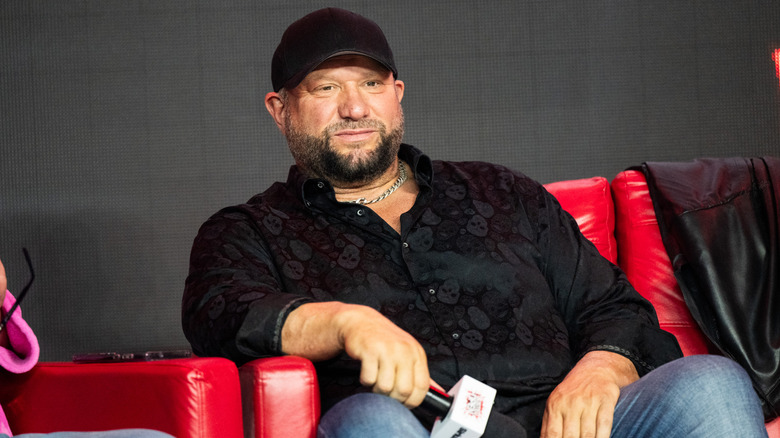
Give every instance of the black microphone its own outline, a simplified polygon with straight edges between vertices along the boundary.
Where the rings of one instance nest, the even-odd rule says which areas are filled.
[[[449,395],[440,391],[436,388],[430,387],[426,394],[424,399],[420,406],[421,408],[438,416],[445,417],[452,404],[452,397]]]
[[[465,438],[469,437],[502,438],[527,438],[527,433],[523,426],[511,418],[492,409],[496,390],[468,376],[464,376],[449,393],[444,393],[433,387],[429,389],[420,407],[423,411],[428,412],[437,416],[430,438]],[[483,394],[487,394],[487,398],[482,398]],[[457,406],[453,412],[453,405]]]
[[[469,376],[463,376],[447,394],[442,393],[434,388],[429,389],[423,402],[423,407],[438,415],[432,429],[431,438],[478,438],[483,435],[491,412],[496,394],[495,389]]]

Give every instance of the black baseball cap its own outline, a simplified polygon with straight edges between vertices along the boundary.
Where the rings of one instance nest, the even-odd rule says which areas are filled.
[[[325,8],[313,12],[294,22],[285,31],[272,59],[272,81],[274,92],[284,88],[293,89],[313,70],[320,64],[331,57],[344,54],[359,54],[373,59],[392,72],[397,79],[397,73],[392,52],[382,31],[376,23],[353,12],[336,8]]]

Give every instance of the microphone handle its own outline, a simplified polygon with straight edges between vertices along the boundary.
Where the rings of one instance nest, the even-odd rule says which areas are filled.
[[[438,416],[444,417],[448,412],[452,404],[452,397],[445,393],[443,393],[432,387],[427,392],[425,397],[420,406],[421,408]]]

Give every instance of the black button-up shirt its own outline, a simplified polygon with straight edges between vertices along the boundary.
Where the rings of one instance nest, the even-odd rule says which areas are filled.
[[[183,302],[183,328],[196,354],[225,356],[239,363],[258,357],[281,354],[281,329],[289,312],[303,303],[334,300],[371,306],[418,339],[426,351],[432,378],[447,388],[467,374],[499,389],[495,408],[511,416],[531,430],[538,430],[546,398],[581,356],[592,350],[609,350],[631,358],[641,375],[681,354],[673,336],[659,329],[653,309],[628,283],[622,271],[600,256],[596,248],[580,233],[576,223],[540,184],[517,172],[490,163],[432,161],[415,148],[403,144],[399,156],[412,167],[421,192],[411,210],[402,216],[400,235],[367,206],[337,202],[328,182],[308,178],[293,165],[286,183],[277,183],[242,205],[221,210],[203,225],[194,243]],[[359,390],[359,363],[345,355],[317,364],[324,410],[343,397]]]

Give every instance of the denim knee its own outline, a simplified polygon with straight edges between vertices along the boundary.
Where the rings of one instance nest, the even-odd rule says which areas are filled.
[[[667,364],[652,373],[663,375],[663,380],[670,389],[679,388],[678,391],[685,392],[689,389],[701,391],[713,390],[720,387],[731,386],[742,388],[745,384],[750,385],[749,379],[745,371],[733,361],[724,357],[712,355],[696,355],[682,358]]]
[[[656,381],[657,389],[665,392],[665,402],[672,407],[678,407],[687,411],[694,409],[696,404],[700,403],[709,409],[728,406],[735,399],[748,402],[758,400],[753,390],[750,379],[744,369],[728,358],[712,355],[699,355],[682,358],[667,364],[648,375]]]
[[[323,415],[318,428],[318,438],[325,438],[390,437],[413,437],[427,438],[429,433],[411,411],[399,402],[387,396],[370,393],[362,393],[348,397],[335,405]]]
[[[723,387],[731,387],[735,390],[739,391],[751,388],[751,383],[748,375],[742,367],[732,360],[721,356],[711,355],[698,355],[684,358],[672,363],[678,365],[681,371],[677,374],[690,385],[699,385],[700,389],[710,388],[716,385]]]
[[[732,360],[718,356],[702,355],[687,357],[671,362],[655,370],[622,390],[616,413],[616,427],[629,428],[633,432],[625,435],[631,436],[643,427],[648,428],[636,436],[656,436],[644,433],[666,431],[657,436],[766,436],[760,404],[746,372]]]

